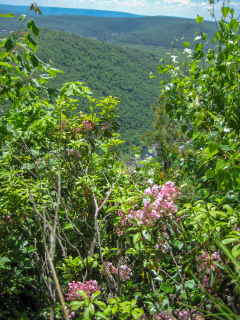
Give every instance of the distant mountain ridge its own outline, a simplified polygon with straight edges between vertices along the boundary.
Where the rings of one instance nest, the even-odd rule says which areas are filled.
[[[175,41],[175,39],[181,40],[184,36],[184,41],[188,41],[194,46],[193,40],[196,35],[196,31],[199,31],[199,25],[194,19],[190,19],[161,16],[150,16],[134,18],[135,17],[106,17],[79,15],[45,15],[41,16],[36,15],[34,19],[38,27],[48,28],[71,33],[109,43],[128,46],[152,46],[156,48],[161,46],[167,48],[171,47],[171,43],[175,42],[174,47],[180,49],[184,49],[183,41]],[[14,19],[0,19],[0,30],[6,30],[6,32],[15,31],[19,28],[19,22],[17,18],[18,12]],[[216,25],[212,22],[208,21],[204,21],[202,25],[202,32],[206,33],[212,39],[216,30]],[[21,13],[26,13],[23,8]],[[41,10],[45,7],[40,7]],[[0,11],[2,9],[0,4]],[[23,28],[27,26],[25,24]]]
[[[144,17],[139,15],[129,13],[113,11],[98,10],[88,9],[66,8],[56,7],[46,7],[40,6],[40,8],[44,16],[49,15],[81,15],[86,16],[107,17],[119,17],[123,18],[128,17],[138,18],[139,17]],[[26,12],[29,8],[29,6],[12,5],[4,4],[0,4],[0,12],[8,13],[10,13],[8,12],[21,14]],[[30,13],[31,16],[34,13]]]

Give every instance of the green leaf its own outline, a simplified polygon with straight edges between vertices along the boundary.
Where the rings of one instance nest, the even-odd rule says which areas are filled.
[[[35,251],[36,249],[37,248],[32,245],[30,245],[30,246],[25,248],[24,252],[31,253]]]
[[[185,42],[183,43],[185,48],[188,48],[190,46],[190,42]]]
[[[151,234],[146,230],[145,229],[142,233],[143,236],[146,240],[151,241]]]
[[[114,226],[115,226],[124,218],[122,217],[115,217],[113,220]]]
[[[209,156],[209,158],[218,153],[219,144],[215,142],[210,142],[208,145],[207,151]]]
[[[191,68],[191,72],[194,72],[198,65],[196,62],[191,62],[190,64]]]
[[[186,289],[193,290],[195,286],[195,281],[193,280],[187,280],[185,283],[185,285]]]
[[[95,314],[95,316],[105,319],[110,319],[108,317],[101,312],[99,311],[98,310]]]
[[[125,252],[128,254],[137,254],[138,253],[136,249],[134,248],[130,248]]]
[[[203,154],[201,157],[201,161],[199,167],[199,168],[207,162],[209,158],[208,154]]]
[[[131,303],[131,305],[129,306],[134,307],[136,305],[137,301],[136,300],[132,300]]]
[[[61,89],[60,88],[61,94],[61,96],[67,95],[65,96],[76,95],[80,95],[84,97],[89,95],[93,93],[86,87],[84,87],[82,82],[68,82],[70,83],[65,83]],[[59,72],[57,69],[53,69],[55,70]]]
[[[10,64],[3,62],[0,61],[0,65],[6,66],[7,67],[11,67],[12,69],[12,66]]]
[[[77,292],[85,299],[88,299],[88,296],[86,292],[82,290],[78,290]]]
[[[95,311],[95,308],[92,302],[91,304],[90,302],[89,306],[89,310],[91,315],[94,315]]]
[[[195,46],[196,53],[197,52],[199,52],[197,53],[202,52],[203,46],[203,44],[201,43],[197,43]]]
[[[209,168],[206,172],[206,180],[213,178],[215,175],[215,171],[210,169]]]
[[[240,245],[239,244],[235,246],[232,248],[232,254],[235,259],[240,255]]]
[[[135,310],[140,313],[143,314],[144,312],[145,311],[140,308],[136,308],[133,310]]]
[[[91,302],[93,302],[96,298],[97,297],[101,294],[101,291],[96,291],[98,292],[94,292],[91,297]]]
[[[21,14],[18,18],[19,21],[25,20],[27,16],[25,14]]]
[[[159,275],[153,279],[158,282],[162,282],[163,280],[162,276]]]
[[[188,128],[188,125],[182,125],[181,128],[182,132],[185,134]]]
[[[14,15],[10,13],[6,14],[0,14],[0,17],[11,18],[9,17],[14,17]]]
[[[31,28],[33,32],[36,37],[38,36],[40,30],[35,24],[34,20],[32,19],[28,21],[27,26],[28,30],[28,32]]]
[[[1,125],[3,126],[0,126],[0,133],[4,135],[7,135],[8,134],[7,127],[5,125]]]
[[[4,45],[5,48],[7,52],[11,51],[14,47],[16,42],[16,35],[15,33],[11,33],[8,38]]]
[[[163,65],[158,65],[158,71],[160,76],[161,74],[166,72],[167,70],[168,69],[162,66]]]
[[[45,120],[43,119],[39,119],[37,120],[36,120],[31,124],[29,128],[33,130],[45,131],[46,127],[47,129],[47,124]]]
[[[232,207],[228,205],[223,205],[223,209],[224,207],[228,212],[230,215],[233,215],[234,211]]]
[[[116,299],[112,298],[111,298],[107,301],[111,304],[117,303]]]
[[[206,33],[201,32],[202,40],[207,40],[208,36]]]
[[[147,181],[148,184],[153,184],[154,182],[154,178],[149,178]]]
[[[228,238],[221,241],[223,244],[226,244],[238,241],[238,238]]]
[[[88,306],[85,310],[83,319],[86,320],[90,320],[91,318],[90,311],[89,313],[89,309]]]
[[[143,312],[144,311],[139,308],[134,308],[136,309],[132,310],[132,314],[134,318],[135,319],[139,319],[143,313]],[[141,310],[141,312],[136,312],[139,310]]]
[[[210,218],[208,220],[211,227],[215,227],[215,223],[214,219]]]
[[[101,301],[94,301],[94,304],[98,305],[101,309],[106,309],[107,307],[105,303]]]
[[[85,301],[73,301],[71,303],[70,302],[71,310],[75,310],[78,309],[84,305]]]
[[[12,261],[6,257],[0,257],[0,268],[4,268],[4,266],[7,262]]]
[[[228,7],[223,7],[222,6],[221,11],[223,15],[225,19],[230,11],[230,8]]]
[[[115,314],[116,314],[119,308],[117,307],[119,306],[114,306],[112,309],[112,313]]]
[[[129,208],[127,204],[122,204],[121,206],[121,210],[125,213],[127,213],[128,208]]]
[[[133,241],[134,245],[138,242],[141,237],[141,233],[138,233],[133,236]]]
[[[215,270],[212,269],[210,272],[210,287],[212,287],[215,281]]]
[[[204,18],[199,16],[200,15],[197,15],[196,22],[198,23],[202,23]]]
[[[7,57],[9,53],[5,52],[0,52],[0,59],[2,59],[6,57],[6,55]]]

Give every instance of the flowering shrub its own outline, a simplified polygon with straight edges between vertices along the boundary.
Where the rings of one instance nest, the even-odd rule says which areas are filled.
[[[90,298],[93,293],[98,291],[98,282],[94,280],[89,280],[84,283],[72,281],[71,283],[68,283],[68,291],[67,295],[66,300],[70,301],[79,300],[83,300],[83,298],[78,292],[78,290],[82,290],[86,292],[89,298]]]
[[[115,267],[114,266],[112,263],[107,261],[105,264],[107,268],[110,272],[111,273],[118,276],[118,274],[119,274],[120,279],[124,281],[129,280],[132,275],[132,269],[127,266],[128,265],[122,264],[120,265],[119,269]]]
[[[110,124],[109,123],[105,123],[103,124],[102,125],[102,130],[108,130],[110,126]]]
[[[122,216],[121,225],[123,226],[127,226],[135,223],[134,219],[136,218],[141,222],[139,223],[147,227],[153,225],[156,221],[158,219],[164,216],[172,217],[174,212],[176,212],[176,208],[174,202],[180,193],[178,187],[174,186],[174,182],[168,181],[162,186],[155,185],[145,190],[144,193],[151,199],[146,199],[144,205],[143,209],[136,210],[132,209],[127,212],[129,212],[126,217],[120,209],[118,212],[118,216]],[[119,233],[119,230],[116,231]]]
[[[214,264],[214,261],[219,263],[221,262],[221,258],[219,253],[217,252],[211,253],[213,254],[208,254],[207,252],[203,252],[198,258],[197,263],[198,261],[198,269],[197,269],[199,274],[205,273],[201,283],[203,287],[202,291],[205,292],[204,289],[211,295],[219,300],[226,300],[229,306],[230,305],[232,301],[230,297],[226,295],[229,293],[229,288],[225,288],[221,295],[219,293],[219,289],[222,285],[225,279],[226,279],[223,275],[224,270],[222,270]],[[210,304],[212,304],[212,300],[208,299],[206,302]],[[212,278],[214,273],[214,281],[211,281],[211,276]]]
[[[211,255],[209,255],[205,252],[203,252],[199,257],[197,261],[199,262],[197,263],[201,262],[201,264],[199,264],[198,269],[199,272],[206,270],[206,274],[210,274],[210,270],[215,270],[214,260],[215,261],[219,262],[221,259],[219,253],[215,252]]]
[[[91,123],[87,120],[86,120],[82,122],[83,128],[83,129],[88,130],[89,130],[89,131],[93,129],[93,127]]]
[[[165,312],[162,312],[154,316],[154,319],[157,320],[174,320],[174,318],[169,315],[169,314]]]
[[[154,319],[157,320],[174,320],[175,318],[169,315],[169,314],[165,312],[162,312],[154,316]],[[176,318],[184,320],[188,320],[190,319],[190,315],[189,311],[185,310],[178,312],[178,317]],[[198,318],[192,317],[191,317],[191,319],[193,319],[194,320]]]
[[[93,293],[98,291],[98,282],[94,280],[89,280],[84,283],[72,281],[71,283],[68,283],[68,291],[66,299],[68,301],[84,300],[84,299],[78,292],[78,290],[82,290],[86,292],[88,296],[88,298],[91,298],[91,296]],[[67,307],[67,311],[69,315],[69,319],[73,318],[75,316],[75,312],[73,312],[71,311],[71,307],[69,304]]]
[[[11,214],[5,216],[5,215],[2,216],[2,220],[1,223],[12,223],[13,222],[13,218],[12,220],[11,215],[13,214],[9,213]]]

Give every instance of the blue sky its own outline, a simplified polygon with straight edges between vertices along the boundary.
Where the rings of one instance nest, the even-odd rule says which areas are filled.
[[[158,15],[175,16],[191,18],[196,18],[197,14],[204,17],[207,21],[212,19],[208,11],[211,7],[208,2],[208,0],[35,0],[40,7],[43,6],[62,7],[71,8],[94,9],[116,11],[120,11],[143,15],[152,15],[150,16]],[[33,1],[19,0],[0,0],[0,4],[28,5]],[[232,0],[230,6],[235,9],[236,17],[240,14],[240,0]],[[223,0],[221,0],[216,6],[216,12],[220,12],[220,8]]]

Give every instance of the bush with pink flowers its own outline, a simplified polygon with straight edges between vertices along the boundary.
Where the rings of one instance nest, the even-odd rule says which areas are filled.
[[[123,227],[132,225],[136,223],[135,219],[139,220],[140,224],[146,227],[153,226],[161,218],[171,217],[175,217],[177,212],[175,204],[175,201],[181,193],[178,187],[176,187],[172,181],[167,181],[163,186],[155,185],[144,190],[144,192],[147,197],[143,199],[144,202],[143,209],[133,210],[135,209],[129,209],[126,215],[120,210],[118,212],[118,216],[123,217],[121,224]]]

